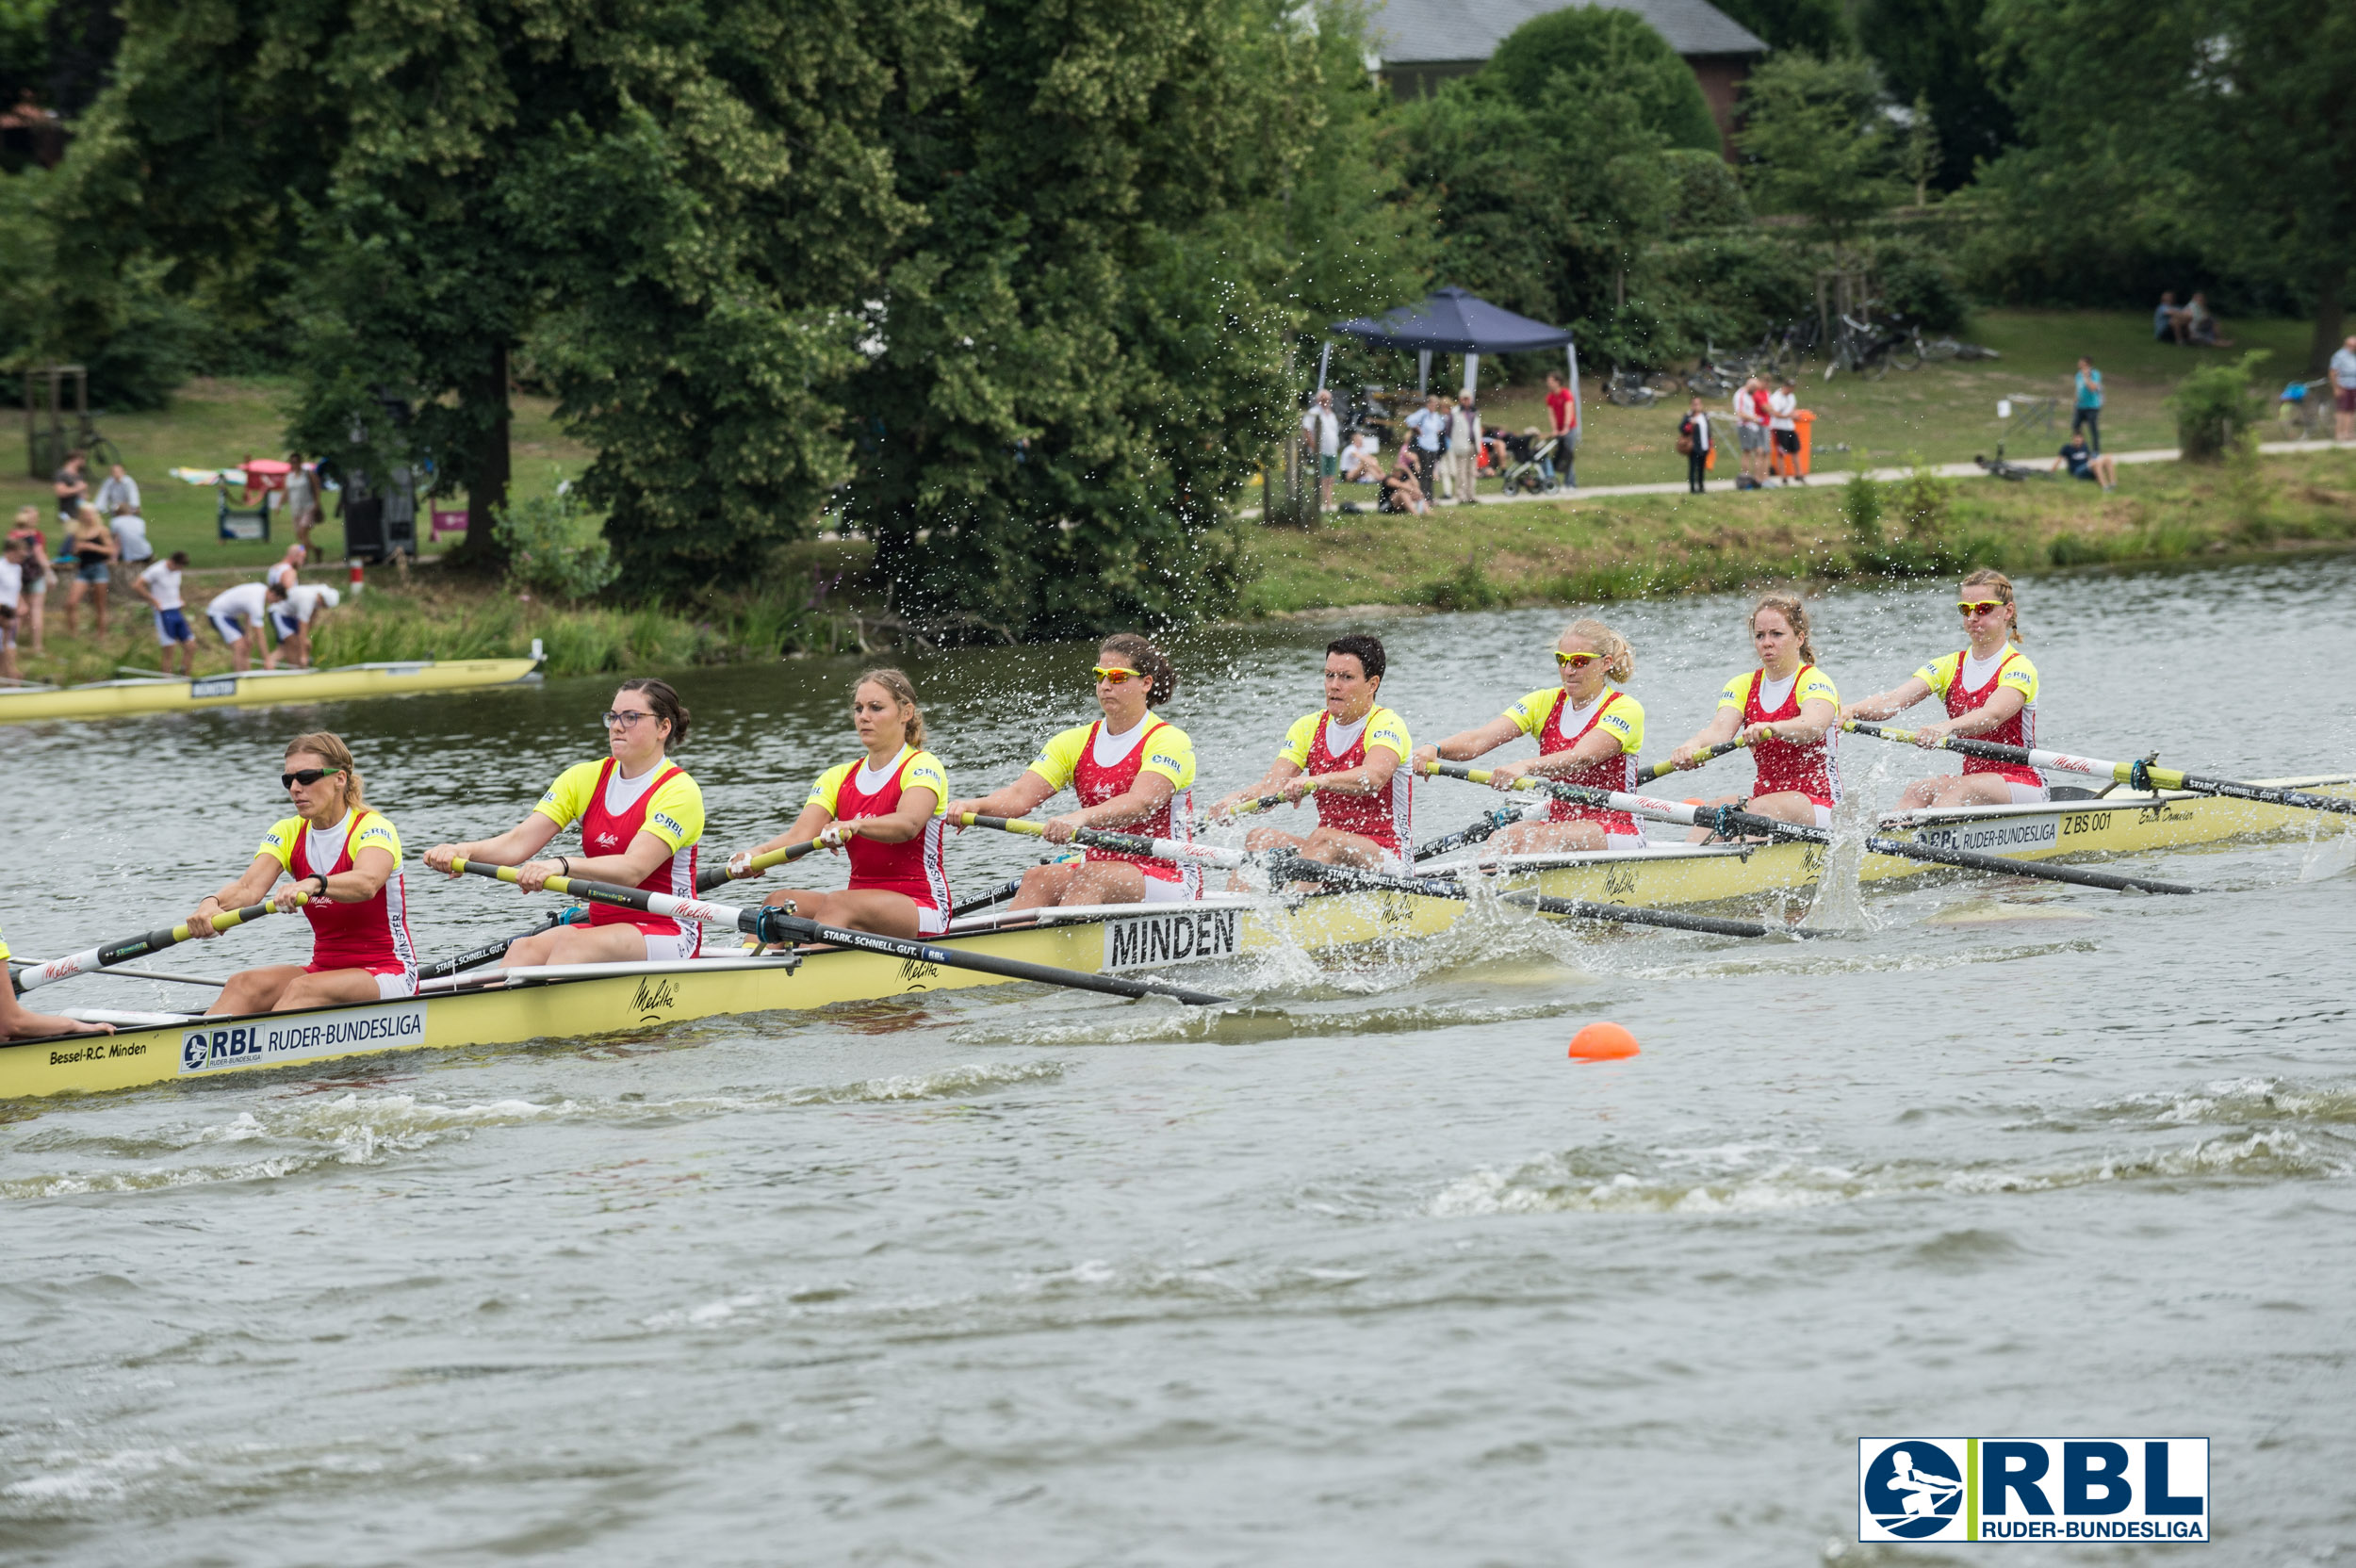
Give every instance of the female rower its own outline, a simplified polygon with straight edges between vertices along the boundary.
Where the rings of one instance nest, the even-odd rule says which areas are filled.
[[[310,901],[300,906],[312,926],[315,949],[309,965],[269,965],[231,974],[207,1016],[292,1010],[341,1003],[365,1003],[413,996],[417,985],[417,962],[407,924],[400,838],[392,823],[364,804],[364,781],[350,749],[337,735],[320,730],[296,736],[286,747],[281,780],[297,813],[275,824],[264,836],[246,872],[198,905],[188,919],[192,938],[212,939],[212,916],[270,897],[273,906],[284,913],[307,892]]]
[[[696,847],[706,820],[699,787],[666,756],[669,747],[685,743],[691,717],[673,688],[660,679],[635,678],[622,682],[604,719],[609,743],[608,759],[576,764],[558,776],[522,823],[495,840],[435,845],[424,858],[429,868],[450,873],[453,858],[517,867],[517,885],[526,892],[538,891],[551,874],[602,881],[679,897],[695,897]],[[586,925],[564,925],[514,941],[501,960],[503,967],[571,963],[658,961],[695,957],[700,950],[699,923],[597,903]],[[579,822],[583,856],[532,859],[564,827]]]
[[[1287,848],[1308,860],[1374,869],[1404,870],[1411,828],[1413,774],[1405,767],[1411,745],[1404,721],[1376,701],[1387,663],[1383,645],[1371,635],[1350,634],[1328,644],[1324,670],[1325,707],[1296,721],[1278,758],[1257,784],[1217,802],[1210,814],[1222,817],[1246,799],[1274,793],[1292,803],[1314,792],[1320,825],[1305,838],[1270,828],[1256,828],[1246,837],[1250,849]]]
[[[946,769],[924,745],[925,727],[910,680],[896,668],[868,670],[853,683],[852,717],[865,758],[830,768],[819,777],[799,817],[787,832],[731,858],[728,869],[733,876],[749,874],[749,861],[759,854],[811,839],[850,859],[849,887],[835,893],[790,889],[765,900],[814,922],[905,939],[942,935],[952,905],[944,860]]]
[[[1928,662],[1899,688],[1867,697],[1841,711],[1842,719],[1884,720],[1934,694],[1943,698],[1949,718],[1918,727],[1917,743],[1929,746],[1953,734],[2026,748],[2034,746],[2039,678],[2036,668],[2016,645],[2021,639],[2014,586],[2003,573],[1983,568],[1963,580],[1957,603],[1969,642],[1967,648]],[[1960,774],[1915,780],[1900,798],[1899,808],[2037,803],[2050,799],[2047,783],[2035,768],[1966,757]]]
[[[1022,818],[1070,785],[1082,808],[1044,823],[1043,835],[1051,843],[1069,843],[1078,828],[1116,830],[1162,839],[1188,840],[1196,757],[1187,734],[1150,712],[1175,694],[1175,675],[1170,658],[1143,636],[1121,632],[1101,642],[1094,692],[1104,717],[1055,734],[1019,779],[987,796],[950,803],[945,813],[953,825],[967,813]],[[1009,908],[1182,901],[1200,896],[1201,868],[1196,862],[1176,862],[1090,847],[1082,861],[1038,866],[1027,871]]]
[[[1808,614],[1798,597],[1770,595],[1758,600],[1750,618],[1752,638],[1761,667],[1730,679],[1723,689],[1714,718],[1671,754],[1670,762],[1680,771],[1699,767],[1702,749],[1738,740],[1749,745],[1758,773],[1750,796],[1726,796],[1707,804],[1742,806],[1747,811],[1804,825],[1831,826],[1833,808],[1841,797],[1835,749],[1840,701],[1834,682],[1816,666]],[[1709,829],[1696,829],[1692,838],[1698,842],[1710,837]]]
[[[72,1034],[111,1034],[115,1030],[111,1024],[87,1022],[60,1016],[34,1013],[20,1004],[7,961],[10,956],[4,934],[0,934],[0,1040],[35,1038]]]
[[[1536,738],[1541,754],[1535,759],[1500,764],[1493,770],[1492,787],[1507,791],[1523,776],[1612,791],[1628,792],[1635,787],[1636,757],[1644,740],[1644,713],[1636,698],[1607,686],[1623,685],[1633,676],[1633,651],[1624,637],[1600,622],[1584,618],[1564,629],[1552,651],[1559,672],[1559,686],[1531,692],[1494,720],[1417,752],[1417,767],[1437,757],[1462,762],[1481,757],[1523,734]],[[1508,825],[1490,841],[1501,854],[1527,854],[1644,848],[1646,840],[1632,816],[1555,799],[1543,819]]]

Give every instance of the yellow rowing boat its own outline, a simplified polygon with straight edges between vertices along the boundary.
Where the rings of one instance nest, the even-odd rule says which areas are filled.
[[[643,1031],[704,1018],[816,1008],[999,982],[991,975],[862,953],[830,950],[794,956],[731,956],[657,964],[593,964],[461,974],[414,999],[283,1014],[200,1020],[187,1015],[74,1010],[119,1024],[113,1037],[76,1036],[0,1045],[0,1100],[106,1090],[417,1050],[444,1050]],[[1093,973],[1136,972],[1286,947],[1318,950],[1438,934],[1466,917],[1464,901],[1385,890],[1278,899],[1219,895],[1189,906],[1134,906],[984,915],[961,923],[937,945]],[[2036,806],[1934,810],[1886,820],[1883,830],[1954,847],[2026,858],[2172,850],[2264,835],[2343,834],[2349,825],[2314,812],[2202,794],[2115,795]],[[1496,867],[1501,885],[1584,900],[1646,906],[1708,904],[1805,890],[1818,878],[1824,851],[1811,844],[1659,846],[1644,851],[1506,859]],[[1945,868],[1869,854],[1859,874],[1875,882]],[[2356,776],[2267,780],[2268,784],[2356,795]]]
[[[315,670],[254,671],[190,678],[156,678],[121,679],[64,687],[0,688],[0,724],[51,720],[79,720],[232,708],[335,701],[512,684],[532,678],[539,662],[534,658],[374,662]]]

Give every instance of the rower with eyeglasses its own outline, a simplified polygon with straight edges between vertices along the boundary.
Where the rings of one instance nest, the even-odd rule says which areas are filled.
[[[428,868],[454,875],[452,859],[517,867],[516,885],[526,893],[539,890],[552,874],[613,883],[681,898],[695,897],[696,849],[706,824],[700,787],[666,753],[686,740],[691,715],[674,689],[661,679],[634,678],[622,683],[603,717],[610,750],[607,759],[579,763],[560,775],[520,824],[494,840],[437,844],[424,856]],[[592,906],[588,923],[523,937],[509,946],[500,966],[673,960],[697,956],[701,939],[700,923],[601,903]],[[560,830],[580,824],[581,855],[534,860]]]
[[[1044,822],[1041,836],[1054,844],[1070,843],[1078,829],[1112,830],[1162,840],[1190,841],[1195,754],[1189,736],[1151,711],[1170,700],[1176,689],[1175,670],[1167,655],[1143,636],[1119,632],[1099,645],[1094,694],[1104,718],[1055,733],[1020,777],[987,796],[950,803],[946,816],[954,824],[967,813],[1022,819],[1068,786],[1077,796],[1080,808]],[[1089,846],[1081,860],[1032,867],[1008,908],[1187,901],[1201,894],[1201,867]]]
[[[1901,686],[1865,698],[1841,711],[1842,720],[1883,721],[1934,694],[1943,699],[1949,718],[1916,728],[1917,744],[1934,747],[1948,736],[1965,736],[2022,748],[2034,747],[2039,679],[2036,667],[2016,645],[2021,638],[2013,584],[2004,573],[1983,568],[1962,580],[1956,606],[1969,642],[1966,648],[1927,662]],[[2048,783],[2034,767],[1966,756],[1961,774],[1914,780],[1901,797],[1897,808],[2041,803],[2051,799]]]
[[[278,964],[238,972],[228,978],[206,1016],[278,1011],[409,997],[417,991],[417,966],[408,926],[400,838],[392,822],[364,804],[364,779],[347,744],[335,733],[320,731],[297,736],[286,745],[281,781],[297,813],[270,826],[245,873],[199,904],[187,921],[192,939],[213,939],[213,916],[259,903],[267,893],[281,913],[300,907],[313,928],[314,951],[308,965]]]
[[[1525,776],[1597,789],[1630,792],[1638,787],[1637,757],[1644,736],[1644,710],[1636,698],[1612,687],[1624,685],[1634,674],[1633,651],[1626,638],[1600,621],[1583,618],[1564,629],[1552,650],[1560,683],[1530,692],[1493,720],[1416,752],[1416,770],[1436,760],[1469,762],[1526,734],[1537,740],[1539,756],[1490,769],[1491,787],[1508,792]],[[1643,849],[1646,842],[1638,823],[1628,814],[1551,799],[1544,817],[1501,828],[1489,842],[1503,855]]]

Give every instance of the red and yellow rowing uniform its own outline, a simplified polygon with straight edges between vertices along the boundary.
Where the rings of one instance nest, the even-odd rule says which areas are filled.
[[[1191,841],[1192,787],[1196,771],[1195,752],[1188,735],[1151,713],[1126,735],[1107,735],[1102,721],[1070,728],[1053,736],[1028,769],[1055,790],[1070,786],[1085,808],[1125,795],[1144,773],[1159,774],[1172,784],[1172,794],[1154,813],[1112,830],[1158,839]],[[1176,863],[1126,853],[1088,847],[1086,859],[1135,863],[1146,878],[1146,902],[1199,898],[1202,872],[1198,862]]]
[[[2004,686],[2021,693],[2024,704],[2019,712],[2001,726],[1973,737],[1978,740],[2024,748],[2034,747],[2039,678],[2035,666],[2017,646],[2007,645],[2001,654],[1983,662],[1971,657],[1968,649],[1945,656],[1919,669],[1915,676],[1944,700],[1949,718],[1960,718],[1984,707]],[[1966,756],[1961,766],[1963,774],[1994,773],[2015,785],[2015,801],[2049,798],[2043,776],[2033,767]]]
[[[1394,711],[1378,704],[1356,726],[1336,725],[1324,709],[1302,717],[1290,727],[1281,755],[1312,776],[1347,771],[1364,765],[1370,747],[1381,746],[1394,751],[1400,760],[1385,791],[1374,795],[1313,793],[1321,826],[1365,838],[1383,847],[1394,858],[1402,858],[1412,834],[1412,772],[1406,763],[1412,749],[1407,727]]]
[[[683,770],[665,760],[636,779],[623,778],[614,758],[570,767],[552,783],[534,809],[563,827],[579,821],[583,854],[598,857],[626,854],[640,831],[653,834],[673,852],[638,886],[642,890],[684,898],[695,897],[695,848],[706,825],[700,789]],[[645,933],[649,960],[695,957],[700,950],[700,923],[602,904],[591,905],[591,926],[633,925]]]
[[[887,890],[908,895],[920,908],[920,935],[937,936],[945,931],[953,902],[945,868],[947,770],[932,753],[904,746],[895,760],[881,770],[872,770],[863,760],[828,769],[815,783],[808,803],[822,806],[838,821],[892,815],[905,790],[923,787],[936,795],[932,817],[920,836],[901,843],[888,844],[854,836],[845,847],[851,864],[850,890]]]
[[[375,847],[390,853],[395,870],[374,896],[355,904],[315,898],[302,907],[314,934],[314,953],[305,973],[358,969],[375,975],[381,997],[387,999],[415,995],[417,983],[416,955],[406,922],[405,883],[400,865],[402,854],[398,833],[388,819],[364,806],[352,809],[335,828],[322,832],[296,815],[274,824],[258,844],[254,855],[271,857],[297,881],[350,872],[360,851]]]
[[[1780,792],[1802,792],[1816,808],[1821,825],[1830,825],[1830,812],[1841,798],[1833,728],[1818,743],[1803,743],[1779,739],[1759,741],[1750,748],[1758,771],[1752,798]],[[1803,664],[1784,682],[1770,682],[1763,668],[1731,678],[1723,690],[1717,707],[1738,709],[1741,729],[1761,723],[1778,724],[1798,722],[1805,703],[1817,699],[1840,708],[1836,683],[1813,664]]]
[[[1572,707],[1567,692],[1560,685],[1530,693],[1505,712],[1524,733],[1536,738],[1542,757],[1571,750],[1598,727],[1618,740],[1618,753],[1567,773],[1542,776],[1558,782],[1627,793],[1637,787],[1637,756],[1644,736],[1644,713],[1640,701],[1623,691],[1609,690],[1585,710]],[[1641,848],[1644,842],[1640,825],[1628,814],[1558,799],[1551,801],[1546,820],[1554,823],[1593,822],[1602,826],[1612,848]]]

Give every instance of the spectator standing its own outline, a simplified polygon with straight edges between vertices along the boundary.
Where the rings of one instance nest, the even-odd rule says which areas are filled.
[[[306,547],[299,542],[290,546],[282,560],[273,564],[266,572],[265,581],[290,594],[300,583],[299,573],[307,557]]]
[[[193,677],[194,634],[186,615],[181,581],[190,560],[186,551],[175,551],[167,561],[152,563],[131,585],[130,591],[150,605],[155,614],[155,632],[166,675],[172,673],[172,652],[179,650],[183,675]]]
[[[320,520],[322,511],[319,482],[316,473],[305,466],[302,453],[290,451],[288,458],[290,468],[286,484],[286,506],[295,531],[296,542],[308,548],[313,531]]]
[[[61,527],[71,527],[81,509],[90,500],[90,489],[85,472],[86,455],[80,449],[68,451],[65,461],[53,479],[57,514]]]
[[[37,506],[27,505],[19,509],[8,540],[23,543],[22,589],[19,609],[19,629],[25,645],[36,658],[44,654],[45,601],[54,575],[49,564],[45,534],[39,526],[41,514]]]
[[[0,678],[17,679],[20,674],[15,653],[23,591],[26,544],[21,536],[13,533],[8,537],[4,549],[0,549]]]
[[[1470,506],[1476,502],[1480,457],[1483,433],[1480,416],[1472,391],[1462,391],[1449,417],[1448,459],[1455,490],[1454,500],[1461,506]]]
[[[2356,335],[2349,335],[2331,358],[2329,373],[2334,395],[2334,440],[2341,442],[2356,440]]]
[[[2049,471],[2059,470],[2066,463],[2073,479],[2098,482],[2105,494],[2115,489],[2117,482],[2117,459],[2094,454],[2088,447],[2083,433],[2073,430],[2069,441],[2061,448],[2058,456]]]
[[[1545,400],[1549,414],[1554,443],[1551,451],[1541,457],[1542,473],[1548,487],[1577,488],[1575,470],[1575,444],[1579,416],[1575,395],[1565,386],[1561,374],[1549,372],[1546,378],[1547,388]],[[1556,470],[1558,463],[1561,468],[1559,482]]]
[[[1759,488],[1764,484],[1769,429],[1764,388],[1757,376],[1751,376],[1737,388],[1731,400],[1737,428],[1740,466],[1736,488]]]
[[[1796,419],[1798,403],[1794,383],[1787,376],[1769,396],[1769,430],[1775,451],[1781,454],[1782,482],[1787,487],[1794,482],[1806,483],[1806,477],[1799,469],[1800,446]]]
[[[1333,412],[1332,393],[1321,388],[1301,419],[1302,445],[1314,455],[1319,479],[1320,510],[1330,510],[1333,503],[1333,492],[1339,458],[1339,423]]]
[[[111,577],[110,564],[119,555],[115,538],[95,506],[83,504],[68,531],[66,545],[75,562],[74,579],[70,587],[66,609],[69,636],[74,633],[78,618],[78,608],[87,596],[92,600],[95,635],[103,639],[108,632],[107,598]]]
[[[2090,449],[2098,454],[2101,449],[2099,420],[2103,402],[2103,378],[2088,356],[2080,356],[2074,380],[2075,394],[2071,430],[2074,434],[2083,427],[2087,433]]]
[[[1687,457],[1689,467],[1689,493],[1703,494],[1711,441],[1710,418],[1705,411],[1702,400],[1697,396],[1691,399],[1689,412],[1678,426],[1677,448]]]
[[[1437,482],[1441,456],[1446,448],[1449,419],[1439,393],[1428,395],[1425,407],[1409,416],[1406,424],[1413,433],[1417,461],[1417,472],[1428,493],[1430,485]]]

